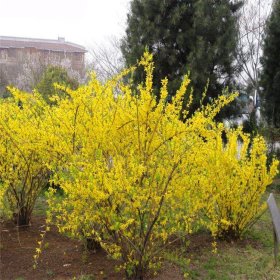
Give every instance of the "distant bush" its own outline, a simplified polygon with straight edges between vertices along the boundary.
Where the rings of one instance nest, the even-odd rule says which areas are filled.
[[[71,78],[68,74],[67,70],[63,68],[60,66],[49,66],[45,71],[42,76],[41,80],[39,82],[35,87],[38,92],[42,95],[46,102],[51,103],[50,98],[55,95],[61,96],[61,97],[65,95],[66,93],[66,88],[73,89],[71,90],[77,89],[79,85],[78,81],[73,78]],[[60,89],[56,88],[53,84],[58,84],[61,86]]]

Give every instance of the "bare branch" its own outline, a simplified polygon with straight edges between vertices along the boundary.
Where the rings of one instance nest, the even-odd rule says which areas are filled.
[[[260,59],[262,52],[263,40],[263,36],[265,31],[266,21],[271,12],[272,0],[268,0],[264,1],[260,0],[246,0],[240,12],[239,23],[239,31],[238,46],[237,61],[240,66],[242,70],[239,77],[244,85],[251,85],[254,91],[259,92],[259,73],[261,68]]]
[[[89,61],[87,66],[88,70],[96,72],[97,75],[100,80],[105,81],[111,78],[120,72],[124,67],[124,63],[120,49],[120,40],[114,37],[113,37],[108,40],[108,45],[95,45],[89,48]]]

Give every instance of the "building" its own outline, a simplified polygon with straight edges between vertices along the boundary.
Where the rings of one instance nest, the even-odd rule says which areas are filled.
[[[27,76],[26,73],[40,74],[48,65],[60,65],[76,74],[76,76],[83,77],[85,70],[85,56],[86,50],[83,46],[65,41],[65,38],[60,37],[56,40],[12,37],[0,36],[0,84],[4,84],[11,83],[17,86],[21,87],[19,82],[22,78],[23,75]],[[33,80],[37,80],[34,76]]]

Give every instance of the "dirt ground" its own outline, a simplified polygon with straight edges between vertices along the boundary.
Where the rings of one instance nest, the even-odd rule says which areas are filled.
[[[109,259],[104,251],[100,250],[96,252],[86,253],[83,245],[79,242],[68,238],[58,233],[55,227],[51,227],[51,231],[47,233],[44,242],[43,251],[36,269],[33,268],[34,263],[33,256],[39,240],[41,240],[40,233],[44,229],[45,221],[44,217],[34,216],[30,227],[17,228],[12,222],[8,223],[0,224],[0,280],[68,280],[73,279],[82,280],[125,279],[123,272],[116,272],[115,267],[118,263],[111,259]],[[212,245],[213,240],[209,233],[202,233],[191,235],[190,244],[184,254],[190,259],[189,269],[200,272],[201,277],[198,279],[207,279],[207,272],[203,267],[203,263],[207,263],[209,256],[204,256],[205,252],[211,252],[213,248]],[[165,264],[162,269],[156,277],[147,277],[148,280],[183,280],[183,273],[175,261]],[[218,243],[218,250],[225,251],[231,247],[235,247],[239,250],[250,247],[259,249],[260,243],[255,240],[246,239],[237,241],[233,244],[223,241]],[[174,244],[174,250],[180,247],[180,244]]]
[[[109,259],[104,251],[100,250],[94,253],[85,253],[82,244],[59,234],[54,227],[47,234],[44,241],[44,248],[36,269],[33,268],[34,261],[33,257],[37,243],[41,238],[40,233],[44,228],[45,221],[43,217],[34,217],[30,227],[17,228],[13,223],[0,224],[0,233],[1,237],[0,248],[0,280],[47,280],[52,279],[61,280],[77,278],[78,280],[81,275],[90,275],[93,277],[87,279],[113,279],[124,279],[124,274],[120,272],[116,272],[114,268],[117,262]],[[184,278],[178,267],[169,264],[165,266],[160,274],[154,280],[180,280]]]

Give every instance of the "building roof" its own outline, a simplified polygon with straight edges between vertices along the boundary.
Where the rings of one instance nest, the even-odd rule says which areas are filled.
[[[76,52],[80,53],[81,52],[85,54],[86,50],[83,46],[69,42],[65,41],[65,39],[60,37],[59,36],[57,40],[41,39],[26,38],[14,37],[0,36],[0,49],[5,48],[34,48],[39,50],[43,50],[61,52]]]

